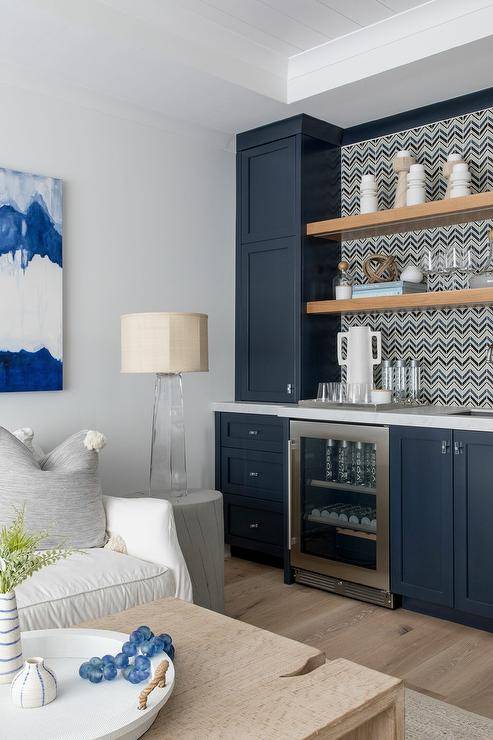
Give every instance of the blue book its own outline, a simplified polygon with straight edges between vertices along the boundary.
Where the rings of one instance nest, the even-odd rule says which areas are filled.
[[[400,295],[427,292],[427,286],[423,283],[412,283],[400,281],[392,281],[394,282],[366,284],[353,286],[352,295],[353,298],[364,297],[373,297],[389,295]]]

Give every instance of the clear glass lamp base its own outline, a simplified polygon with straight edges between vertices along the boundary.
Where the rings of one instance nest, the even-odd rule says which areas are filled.
[[[185,437],[182,384],[182,374],[170,374],[156,373],[151,449],[149,495],[154,496],[173,498],[184,496],[187,492]]]

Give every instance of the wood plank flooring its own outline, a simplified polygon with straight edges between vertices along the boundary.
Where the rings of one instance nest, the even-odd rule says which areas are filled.
[[[283,585],[282,570],[235,558],[225,560],[226,614],[251,624],[300,641],[323,650],[329,658],[343,657],[403,679],[408,687],[476,713],[493,718],[493,634],[401,609],[393,611],[341,597],[296,584],[291,586]]]

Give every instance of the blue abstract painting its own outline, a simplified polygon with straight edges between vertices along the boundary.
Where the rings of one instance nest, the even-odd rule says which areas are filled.
[[[62,183],[59,179],[0,168],[0,392],[61,390],[63,386],[62,327]]]

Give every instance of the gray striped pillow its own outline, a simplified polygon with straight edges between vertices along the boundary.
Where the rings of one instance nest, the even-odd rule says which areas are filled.
[[[68,546],[79,548],[101,547],[105,540],[106,521],[101,488],[97,473],[98,463],[98,452],[84,448],[84,441],[87,431],[81,431],[71,436],[38,462],[28,448],[6,429],[0,427],[0,525],[9,523],[15,515],[15,510],[25,505],[27,529],[38,531],[47,530],[49,534],[42,546],[48,548],[63,542]]]

